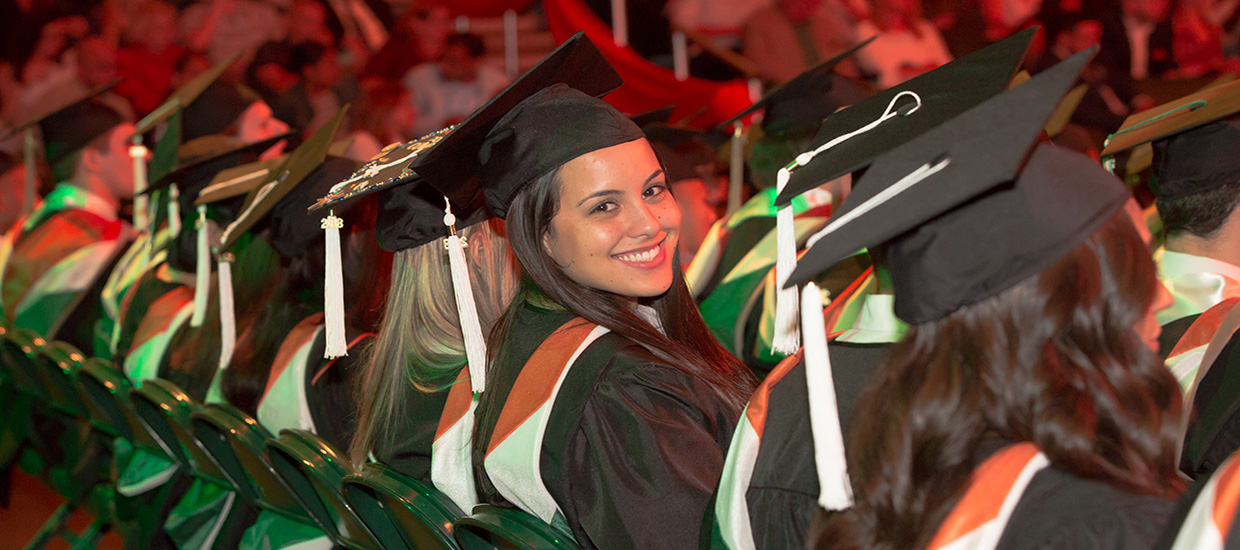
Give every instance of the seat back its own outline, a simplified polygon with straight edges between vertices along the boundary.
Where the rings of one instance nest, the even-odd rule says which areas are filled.
[[[131,396],[141,420],[176,454],[176,460],[193,475],[220,486],[230,487],[231,485],[199,442],[190,432],[191,415],[196,406],[192,398],[172,382],[160,379],[146,380],[141,388],[131,389]]]
[[[470,516],[459,519],[455,524],[455,537],[462,550],[487,550],[492,549],[515,550],[575,550],[580,547],[569,536],[532,515],[516,509],[502,508],[484,504],[476,506]]]
[[[92,358],[86,361],[78,371],[79,389],[85,408],[94,423],[115,436],[133,441],[135,437],[122,409],[121,401],[127,401],[130,380],[102,359]]]
[[[42,347],[46,341],[29,329],[15,328],[8,328],[0,340],[0,355],[19,391],[33,395],[43,402],[51,401],[41,380],[36,363],[39,358],[38,348]]]
[[[46,341],[38,349],[39,355],[33,363],[39,378],[50,400],[49,404],[59,411],[72,416],[85,417],[86,413],[80,402],[76,386],[76,372],[84,360],[83,354],[67,343],[56,341]]]
[[[266,452],[269,460],[292,493],[312,515],[323,530],[336,544],[348,548],[381,548],[376,538],[344,499],[341,489],[341,480],[353,470],[347,459],[326,441],[307,431],[301,430],[284,430],[278,438],[269,441]]]
[[[459,548],[453,535],[453,522],[465,514],[442,492],[413,478],[404,475],[389,466],[372,462],[364,465],[359,472],[345,477],[343,481],[343,492],[346,499],[362,521],[369,527],[384,548],[413,550],[430,549],[455,550]]]
[[[256,420],[234,407],[224,404],[207,404],[191,414],[191,432],[202,444],[207,453],[235,491],[258,508],[270,511],[297,522],[318,526],[308,513],[290,493],[264,456],[266,441],[272,437]]]

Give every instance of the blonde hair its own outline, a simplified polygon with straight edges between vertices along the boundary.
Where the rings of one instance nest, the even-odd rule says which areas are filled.
[[[364,370],[358,378],[356,390],[359,415],[350,451],[352,462],[360,465],[377,442],[389,439],[396,424],[397,405],[403,393],[411,390],[429,393],[447,390],[466,363],[463,338],[453,292],[447,253],[441,239],[421,246],[396,252],[383,317],[372,347],[368,350]],[[474,295],[482,330],[488,334],[516,293],[519,279],[517,264],[505,237],[503,221],[494,219],[464,229],[459,232],[469,242],[466,251]]]

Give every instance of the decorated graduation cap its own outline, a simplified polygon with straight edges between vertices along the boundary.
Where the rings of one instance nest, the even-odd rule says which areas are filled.
[[[1102,156],[1108,157],[1108,166],[1115,155],[1147,143],[1153,146],[1151,188],[1159,198],[1177,199],[1200,193],[1240,180],[1240,92],[1240,80],[1207,88],[1155,108],[1130,116],[1115,133],[1108,137]]]
[[[812,142],[811,151],[798,157],[798,166],[792,173],[787,187],[777,196],[776,205],[788,204],[793,197],[826,182],[865,167],[880,155],[1007,89],[1009,82],[1018,69],[1037,29],[1030,28],[858,102],[827,117]]]
[[[832,58],[805,71],[773,90],[744,110],[715,127],[720,131],[726,131],[735,122],[759,110],[764,109],[761,125],[764,132],[770,134],[784,134],[800,131],[818,126],[822,120],[840,108],[862,100],[870,94],[868,89],[852,80],[835,73],[836,66],[873,41],[873,37],[854,45]]]
[[[1020,85],[993,98],[879,157],[827,226],[810,238],[810,246],[787,284],[800,284],[862,248],[886,243],[886,262],[894,284],[895,314],[910,324],[935,321],[961,308],[999,294],[1053,264],[1095,232],[1130,196],[1123,184],[1088,157],[1041,141],[1044,125],[1097,48],[1080,53]],[[847,490],[847,476],[818,289],[812,282],[807,283],[802,302],[802,325],[805,332],[805,360],[817,465],[824,492],[819,503],[840,503]]]

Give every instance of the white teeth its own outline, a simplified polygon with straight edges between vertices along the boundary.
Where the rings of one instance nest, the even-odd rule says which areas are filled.
[[[643,263],[651,261],[657,257],[659,250],[657,246],[646,251],[639,253],[634,253],[618,255],[616,257],[623,261],[635,263]]]

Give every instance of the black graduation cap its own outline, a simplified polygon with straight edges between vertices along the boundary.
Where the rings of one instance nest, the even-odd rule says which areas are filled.
[[[870,130],[848,139],[791,172],[788,185],[776,199],[776,204],[781,206],[790,202],[792,198],[812,188],[869,165],[875,158],[909,140],[1005,90],[1018,69],[1037,30],[1032,27],[874,95],[826,117],[810,148],[816,149],[838,138],[867,126],[882,117],[897,96],[904,92],[915,92],[920,98],[920,106],[913,113],[908,111],[916,104],[912,98],[901,98],[894,107],[895,112],[908,113],[903,116],[894,116]]]
[[[630,118],[635,124],[644,129],[648,126],[655,125],[667,125],[675,109],[675,105],[668,105],[657,109],[630,116]]]
[[[310,211],[332,207],[338,204],[370,193],[400,185],[412,185],[425,180],[433,181],[438,192],[449,197],[458,220],[471,217],[472,211],[461,210],[471,205],[480,205],[479,174],[482,168],[478,156],[482,141],[497,121],[528,96],[553,84],[570,82],[578,89],[598,97],[618,87],[623,82],[606,59],[582,32],[578,32],[458,125],[443,129],[413,141],[389,146],[377,157],[366,163],[346,182],[310,206]]]
[[[152,129],[158,124],[166,120],[179,110],[187,108],[233,64],[240,58],[241,54],[239,53],[213,66],[184,84],[177,89],[159,106],[135,125],[135,134],[142,135]]]
[[[719,134],[658,124],[644,126],[642,129],[655,152],[664,165],[668,181],[673,182],[701,177],[697,170],[700,166],[715,161],[717,144],[711,137]]]
[[[271,245],[282,256],[290,258],[301,255],[310,245],[323,240],[323,231],[321,225],[321,217],[308,215],[303,205],[327,193],[332,186],[346,178],[358,167],[359,162],[343,157],[329,156],[298,184],[290,189],[288,194],[273,204],[268,219]],[[354,201],[340,208],[337,214],[345,214],[349,208],[358,203]]]
[[[582,32],[578,32],[541,61],[472,114],[419,159],[412,168],[458,206],[474,202],[480,188],[485,187],[487,206],[500,218],[505,215],[508,202],[523,186],[542,174],[582,154],[642,137],[639,127],[613,108],[596,99],[621,85],[623,80],[601,53]]]
[[[1151,188],[1160,198],[1175,199],[1199,193],[1240,180],[1240,108],[1240,80],[1207,88],[1155,108],[1130,116],[1108,140],[1101,156],[1110,157],[1146,143],[1153,143]]]
[[[264,216],[322,164],[331,145],[331,140],[338,128],[347,110],[346,106],[287,156],[275,173],[274,178],[265,178],[265,182],[255,196],[246,206],[239,218],[228,226],[221,237],[220,250],[227,251],[243,233],[247,231]],[[298,196],[305,201],[298,203],[304,216],[304,205],[312,199],[308,196]]]
[[[45,148],[45,158],[50,163],[54,163],[85,147],[92,141],[126,120],[122,115],[99,100],[99,96],[113,88],[120,81],[114,81],[108,84],[94,88],[86,93],[40,114],[36,115],[17,125],[5,135],[4,140],[14,136],[35,125],[39,126]]]
[[[887,242],[886,259],[893,279],[896,315],[912,325],[938,319],[964,306],[992,297],[1049,266],[1089,236],[1130,196],[1123,184],[1089,157],[1039,142],[1046,121],[1096,49],[1090,49],[1051,68],[1029,82],[997,96],[881,156],[866,173],[856,191],[847,198],[826,229],[818,234],[789,280],[792,285],[803,282],[861,248]]]
[[[248,107],[261,99],[257,93],[240,85],[230,85],[219,83],[213,83],[201,93],[199,97],[184,110],[183,128],[184,140],[190,140],[208,135],[224,133],[241,115]]]
[[[870,37],[826,61],[801,73],[770,92],[747,108],[731,118],[715,127],[715,132],[730,135],[733,123],[761,109],[765,109],[761,125],[764,133],[776,135],[791,133],[816,127],[826,118],[840,108],[864,100],[872,91],[859,83],[835,73],[835,66],[872,41],[875,37]]]
[[[204,136],[184,143],[178,149],[178,162],[169,172],[150,184],[142,193],[145,194],[177,184],[183,196],[197,196],[197,191],[190,191],[196,187],[199,191],[209,183],[222,170],[256,161],[258,156],[282,140],[290,138],[293,134],[288,133],[248,143],[229,136],[217,135]]]
[[[280,168],[287,160],[287,156],[281,156],[276,158],[252,162],[222,170],[214,175],[206,186],[197,194],[194,205],[213,204],[235,197],[248,195],[264,183],[277,176]]]

